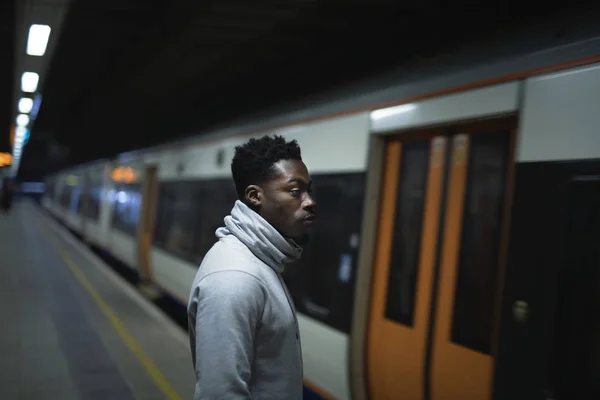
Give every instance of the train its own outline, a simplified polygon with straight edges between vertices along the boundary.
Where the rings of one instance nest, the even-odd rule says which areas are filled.
[[[592,278],[567,261],[590,247],[569,245],[568,237],[586,238],[569,220],[593,221],[600,168],[600,40],[592,39],[507,58],[500,58],[397,83],[379,91],[359,91],[251,123],[233,124],[226,128],[61,170],[48,176],[42,207],[88,241],[118,258],[145,281],[186,305],[195,272],[237,197],[229,169],[235,146],[251,138],[273,133],[297,140],[312,178],[319,218],[302,260],[286,269],[285,277],[297,309],[303,347],[305,386],[314,394],[326,399],[557,399],[574,385],[589,387],[583,364],[567,360],[568,345],[589,346],[558,327],[573,324],[564,299],[566,276],[577,276],[584,283]]]

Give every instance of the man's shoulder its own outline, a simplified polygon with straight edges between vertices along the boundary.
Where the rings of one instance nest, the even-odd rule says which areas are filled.
[[[255,256],[238,240],[234,238],[222,238],[212,246],[205,256],[193,280],[191,291],[190,302],[194,304],[202,290],[205,295],[212,296],[216,295],[228,297],[233,290],[236,298],[253,298],[263,291],[266,285],[263,269]]]
[[[216,272],[227,271],[237,271],[252,275],[260,279],[262,275],[261,261],[241,242],[234,236],[227,236],[216,242],[206,254],[198,270],[195,281],[197,282],[203,277]]]

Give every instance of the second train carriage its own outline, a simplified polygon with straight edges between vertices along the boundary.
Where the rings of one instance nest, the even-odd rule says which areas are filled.
[[[534,259],[539,246],[526,250],[510,228],[524,225],[525,191],[529,169],[540,164],[536,178],[560,168],[548,166],[562,161],[564,180],[584,162],[587,176],[600,175],[600,141],[596,127],[600,125],[600,65],[592,64],[546,73],[533,72],[441,96],[291,126],[275,132],[298,140],[314,182],[319,214],[312,241],[299,265],[289,268],[285,276],[299,312],[306,383],[327,398],[391,398],[430,399],[461,398],[542,398],[540,387],[553,385],[540,377],[511,388],[519,378],[509,372],[519,362],[499,353],[520,338],[510,309],[527,306],[531,301],[513,302],[516,289],[505,286],[508,279],[520,279],[509,265],[522,265],[521,259]],[[235,144],[273,131],[265,130],[164,146],[66,171],[51,177],[49,210],[86,238],[114,254],[142,276],[185,304],[196,267],[214,240],[214,232],[234,203],[235,193],[229,170]],[[551,344],[530,342],[537,352],[550,351]]]

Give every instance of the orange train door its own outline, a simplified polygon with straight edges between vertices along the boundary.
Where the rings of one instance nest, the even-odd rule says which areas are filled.
[[[151,166],[146,168],[144,178],[142,185],[142,204],[140,212],[140,222],[138,226],[137,239],[137,248],[140,277],[143,283],[149,283],[153,280],[151,266],[151,248],[155,211],[157,198],[158,178],[157,167]]]
[[[368,337],[368,374],[371,399],[441,400],[446,399],[491,399],[494,358],[504,264],[513,159],[514,119],[464,125],[456,125],[425,132],[404,134],[390,138],[385,145],[385,161]]]

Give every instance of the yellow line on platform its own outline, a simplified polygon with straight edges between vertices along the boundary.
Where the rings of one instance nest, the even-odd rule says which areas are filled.
[[[116,314],[98,293],[82,271],[73,260],[69,254],[57,241],[54,237],[44,233],[53,244],[61,256],[63,260],[77,280],[90,295],[98,307],[107,318],[127,346],[138,359],[149,375],[168,400],[182,400],[181,397],[171,385],[157,366],[145,352],[141,346],[128,331],[122,321],[118,318]]]

